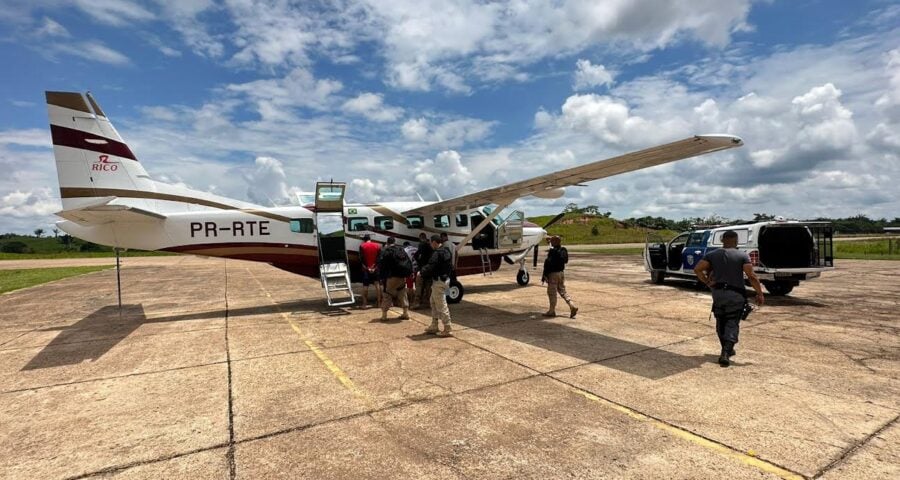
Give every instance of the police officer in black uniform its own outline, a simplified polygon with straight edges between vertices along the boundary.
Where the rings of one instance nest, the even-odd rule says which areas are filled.
[[[761,305],[765,302],[760,283],[754,272],[749,255],[745,252],[737,249],[738,235],[734,230],[723,232],[722,239],[723,248],[716,249],[706,254],[696,266],[694,270],[699,280],[711,288],[713,300],[712,311],[716,318],[716,329],[721,345],[721,353],[718,361],[721,366],[726,367],[730,365],[730,357],[736,354],[734,347],[738,341],[739,323],[743,316],[745,308],[749,308],[744,281],[744,274],[748,278],[756,293],[756,304]]]
[[[420,240],[415,255],[415,260],[419,269],[419,274],[416,278],[416,283],[415,287],[417,294],[417,301],[414,309],[428,308],[430,303],[431,293],[431,281],[426,281],[422,272],[423,268],[428,264],[434,250],[425,233],[423,232],[418,235]]]

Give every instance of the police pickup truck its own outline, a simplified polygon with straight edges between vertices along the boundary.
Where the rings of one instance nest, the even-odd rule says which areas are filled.
[[[722,246],[722,234],[728,230],[734,230],[738,235],[738,248],[748,253],[756,274],[769,293],[773,295],[787,295],[802,281],[819,277],[822,271],[833,269],[833,228],[826,222],[767,221],[750,224],[723,226],[712,228],[700,228],[679,234],[668,242],[652,242],[649,237],[644,252],[645,267],[654,283],[662,283],[666,277],[672,277],[697,280],[693,270],[706,253]]]

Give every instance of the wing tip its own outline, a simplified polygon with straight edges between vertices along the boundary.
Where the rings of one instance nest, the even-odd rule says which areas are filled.
[[[742,138],[735,135],[725,134],[705,134],[703,135],[696,135],[695,138],[705,140],[726,147],[736,147],[743,146],[744,142]]]

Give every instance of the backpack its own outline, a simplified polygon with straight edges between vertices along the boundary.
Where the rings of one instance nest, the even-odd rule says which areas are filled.
[[[390,274],[393,277],[407,277],[413,273],[413,268],[412,261],[409,256],[403,248],[398,246],[391,247],[391,252],[393,263]]]

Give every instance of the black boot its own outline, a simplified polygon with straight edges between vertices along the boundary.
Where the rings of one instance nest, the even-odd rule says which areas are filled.
[[[727,349],[723,348],[719,357],[718,362],[722,367],[728,367],[730,364],[729,357]]]
[[[722,342],[722,348],[723,354],[727,355],[729,358],[735,355],[736,355],[736,353],[734,349],[734,343],[733,343],[729,341],[724,341],[726,342]]]

